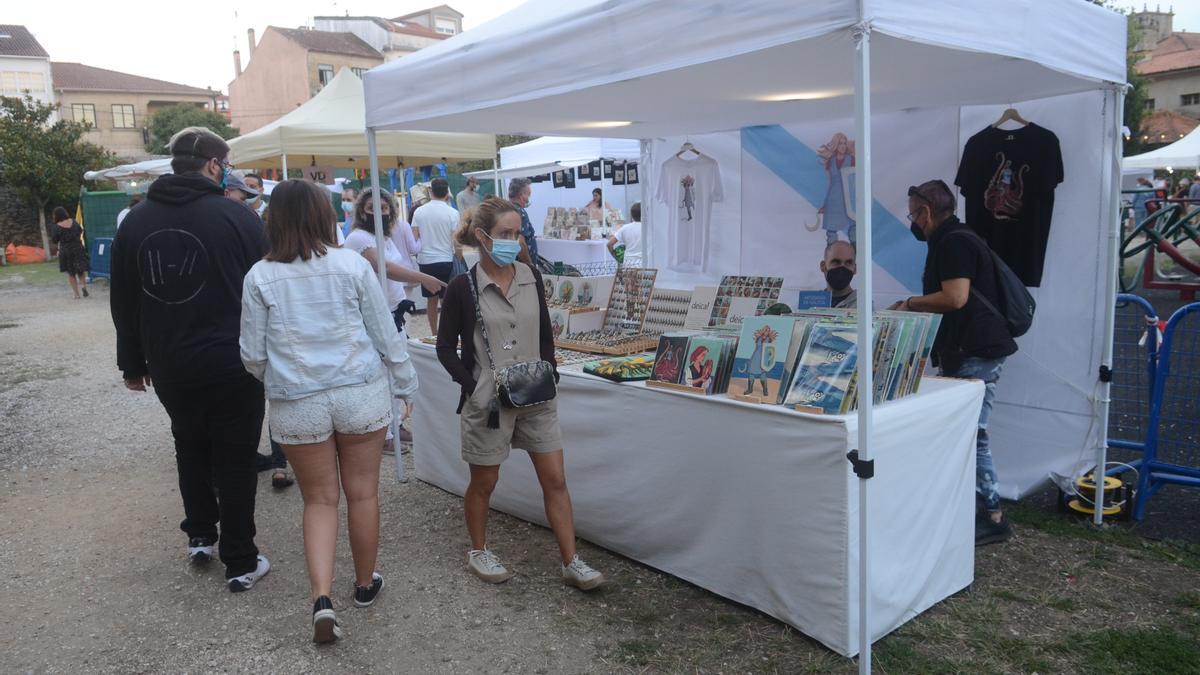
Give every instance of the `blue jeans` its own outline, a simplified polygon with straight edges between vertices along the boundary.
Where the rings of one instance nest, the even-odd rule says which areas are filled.
[[[956,372],[950,373],[943,371],[943,375],[963,379],[979,379],[985,383],[985,393],[978,423],[976,471],[976,493],[985,510],[989,512],[997,512],[1001,510],[996,486],[997,480],[987,432],[987,428],[995,397],[997,383],[1006,358],[988,359],[976,357],[967,357]]]

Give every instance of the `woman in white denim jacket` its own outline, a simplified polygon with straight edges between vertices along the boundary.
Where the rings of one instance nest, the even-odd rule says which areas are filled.
[[[407,401],[417,389],[416,375],[374,272],[362,255],[335,247],[335,216],[328,196],[315,183],[288,179],[273,190],[270,220],[265,228],[270,252],[251,268],[244,281],[240,344],[242,362],[250,373],[264,381],[270,404],[270,433],[292,463],[304,500],[304,545],[313,598],[313,641],[330,642],[342,636],[330,597],[337,535],[339,485],[346,492],[350,541],[355,571],[354,603],[362,608],[371,605],[383,587],[383,577],[375,571],[379,534],[378,481],[384,436],[392,415],[389,391]]]

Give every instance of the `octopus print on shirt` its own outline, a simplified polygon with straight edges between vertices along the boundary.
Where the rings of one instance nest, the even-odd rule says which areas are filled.
[[[655,199],[667,205],[668,221],[668,265],[673,268],[695,269],[706,270],[708,266],[709,227],[711,217],[712,203],[724,200],[719,166],[715,160],[705,155],[701,155],[692,160],[672,156],[661,167]]]
[[[1019,129],[1009,130],[989,126],[967,140],[955,181],[966,200],[966,222],[988,242],[993,251],[1002,258],[1027,286],[1035,287],[1040,285],[1053,212],[1055,188],[1065,178],[1058,137],[1051,131],[1032,123]]]

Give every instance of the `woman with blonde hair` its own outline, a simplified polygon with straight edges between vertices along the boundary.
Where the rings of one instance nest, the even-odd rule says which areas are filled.
[[[408,401],[416,391],[417,379],[403,340],[395,327],[375,272],[361,255],[336,247],[336,218],[325,189],[305,180],[286,180],[275,186],[266,232],[270,252],[246,274],[243,290],[240,347],[246,370],[265,383],[270,406],[270,435],[281,445],[295,473],[304,500],[303,525],[305,551],[313,602],[313,641],[330,642],[343,636],[330,598],[334,569],[340,489],[346,492],[350,546],[354,564],[354,604],[369,608],[383,588],[385,579],[376,571],[379,529],[378,482],[384,435],[392,417],[389,391]]]
[[[437,339],[437,355],[443,366],[462,390],[459,409],[463,459],[469,464],[470,480],[464,499],[465,520],[472,547],[468,553],[468,570],[489,583],[505,582],[513,575],[488,547],[487,530],[490,497],[498,479],[500,466],[514,446],[527,450],[542,488],[546,514],[561,554],[560,573],[564,583],[588,591],[604,583],[603,576],[577,557],[571,500],[566,485],[561,436],[554,393],[557,377],[552,329],[540,274],[516,259],[520,249],[521,218],[512,203],[492,196],[470,212],[455,233],[455,244],[480,249],[480,263],[449,283]],[[535,391],[508,391],[503,403],[498,393],[497,373],[524,369],[537,384]]]

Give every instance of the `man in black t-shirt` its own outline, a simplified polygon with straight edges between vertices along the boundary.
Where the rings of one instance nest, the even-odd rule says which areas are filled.
[[[923,294],[894,304],[892,310],[942,313],[943,319],[933,347],[933,360],[944,376],[982,380],[985,384],[985,394],[978,425],[977,446],[977,495],[982,508],[976,519],[976,545],[1007,540],[1012,531],[1001,510],[996,488],[996,476],[989,445],[987,427],[995,396],[996,386],[1006,357],[1016,352],[1017,348],[1001,316],[987,307],[977,296],[987,298],[994,306],[999,304],[994,264],[986,243],[955,217],[956,199],[944,181],[934,180],[908,190],[908,208],[913,236],[929,243],[923,278]]]

